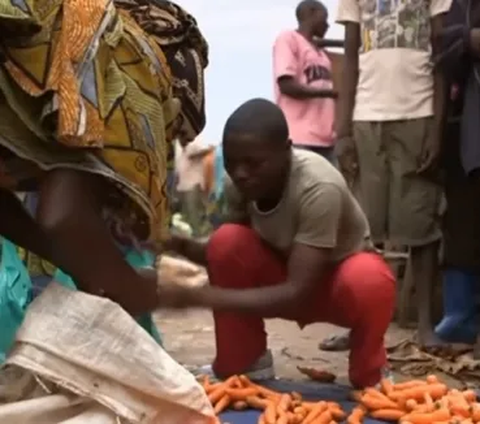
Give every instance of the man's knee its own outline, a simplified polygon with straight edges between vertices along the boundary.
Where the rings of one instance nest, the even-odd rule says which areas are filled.
[[[236,257],[243,256],[243,253],[258,240],[258,237],[253,230],[245,226],[236,224],[224,224],[215,231],[210,238],[207,249],[207,260],[209,265],[230,260]]]

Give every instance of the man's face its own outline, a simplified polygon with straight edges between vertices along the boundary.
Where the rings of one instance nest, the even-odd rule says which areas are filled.
[[[275,189],[276,185],[282,182],[282,177],[288,162],[288,155],[289,149],[285,148],[285,151],[281,149],[273,148],[270,144],[255,140],[250,136],[235,135],[234,138],[229,139],[223,146],[225,168],[237,189],[248,201],[257,201],[268,197],[270,192]]]
[[[313,27],[315,35],[320,38],[323,38],[328,30],[329,26],[328,21],[328,13],[323,7],[319,6],[313,10],[311,18],[313,23]]]

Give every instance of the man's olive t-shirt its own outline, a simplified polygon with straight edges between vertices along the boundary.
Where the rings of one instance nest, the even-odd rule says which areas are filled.
[[[275,208],[267,212],[260,211],[254,202],[246,202],[229,179],[226,184],[226,194],[230,221],[241,222],[248,220],[251,226],[268,245],[288,255],[294,243],[302,244],[318,248],[332,249],[332,261],[337,262],[356,252],[363,250],[369,243],[369,226],[365,215],[349,189],[341,173],[325,159],[318,154],[303,150],[292,149],[292,161],[288,184],[281,200]]]

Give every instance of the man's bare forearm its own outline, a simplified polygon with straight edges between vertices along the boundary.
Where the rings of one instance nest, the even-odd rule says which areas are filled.
[[[360,29],[358,24],[352,23],[347,23],[345,29],[346,38],[345,47],[345,60],[343,68],[343,72],[342,87],[339,98],[339,116],[336,125],[336,130],[339,137],[351,135],[352,130],[353,110],[354,110],[359,71],[359,54],[358,52],[360,44]]]
[[[289,79],[280,79],[278,83],[281,92],[285,95],[292,98],[299,100],[303,100],[317,98],[337,98],[338,94],[336,90],[332,89],[322,89],[316,88],[301,84],[297,82],[292,79],[288,78]]]

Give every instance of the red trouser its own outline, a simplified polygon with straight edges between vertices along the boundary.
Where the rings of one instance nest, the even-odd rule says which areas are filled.
[[[393,315],[395,296],[395,281],[390,269],[380,256],[370,253],[358,253],[348,258],[334,268],[325,281],[319,281],[318,293],[311,303],[295,312],[289,312],[277,317],[296,321],[302,326],[312,323],[326,322],[351,329],[350,342],[351,346],[349,372],[351,383],[355,386],[361,387],[373,385],[379,382],[382,368],[386,365],[386,354],[384,346],[384,336]],[[211,285],[233,289],[251,288],[277,284],[284,282],[287,276],[286,265],[275,253],[264,244],[256,233],[248,227],[232,224],[225,224],[212,235],[207,249],[208,269]],[[267,350],[267,337],[262,316],[222,311],[214,313],[217,354],[213,367],[216,373],[223,376],[244,373]]]

